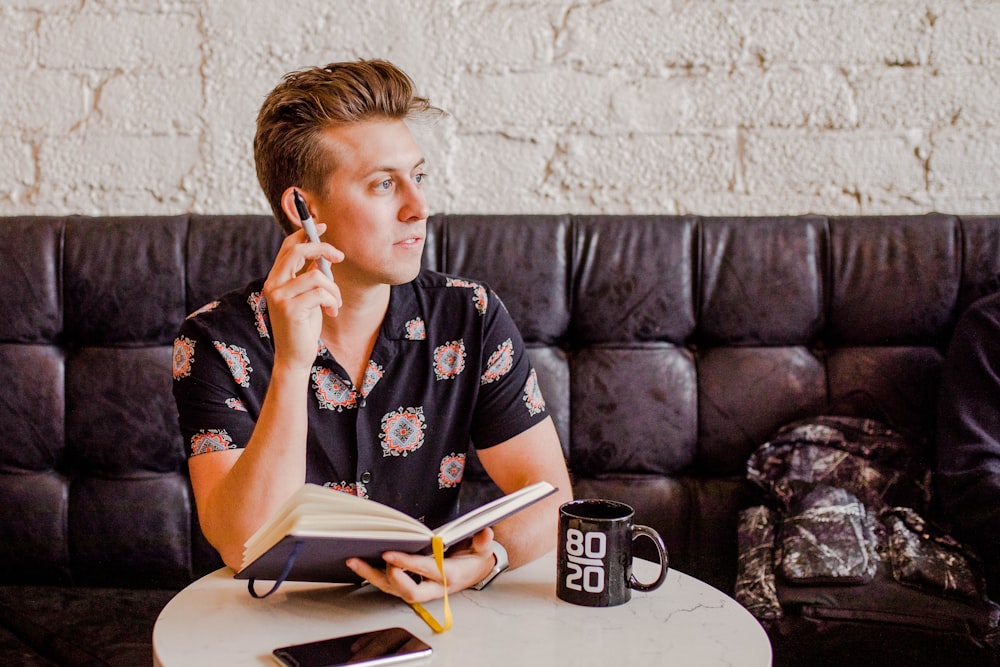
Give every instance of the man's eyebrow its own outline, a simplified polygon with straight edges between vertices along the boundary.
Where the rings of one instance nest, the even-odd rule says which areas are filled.
[[[368,171],[371,174],[382,172],[392,173],[398,171],[402,171],[399,168],[387,165],[385,166],[377,166]],[[420,157],[422,158],[406,171],[411,171],[420,167],[426,163],[426,158]]]

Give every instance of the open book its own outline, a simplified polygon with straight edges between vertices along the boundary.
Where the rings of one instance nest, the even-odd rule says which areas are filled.
[[[475,509],[435,529],[431,529],[404,513],[380,503],[312,484],[303,485],[245,544],[242,565],[235,578],[250,579],[356,583],[361,580],[344,564],[348,558],[357,557],[373,563],[381,562],[381,554],[386,551],[401,551],[409,553],[431,553],[431,539],[438,535],[446,549],[555,492],[555,487],[544,481],[530,485]]]

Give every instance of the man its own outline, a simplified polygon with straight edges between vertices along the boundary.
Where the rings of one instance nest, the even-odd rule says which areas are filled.
[[[468,545],[449,553],[444,565],[451,593],[489,580],[506,556],[515,568],[554,548],[559,504],[570,498],[570,484],[555,429],[546,412],[519,333],[497,297],[481,284],[420,270],[428,208],[423,191],[424,159],[405,122],[415,115],[435,111],[426,99],[414,96],[409,77],[386,61],[359,61],[289,73],[267,98],[259,114],[254,147],[258,178],[275,215],[288,233],[266,279],[219,300],[187,319],[175,344],[174,382],[182,432],[190,449],[189,468],[202,529],[229,567],[240,567],[243,542],[304,482],[323,484],[394,506],[434,527],[454,517],[468,442],[473,442],[485,470],[505,493],[544,479],[561,491],[475,536]],[[384,572],[355,559],[347,564],[381,590],[413,603],[442,597],[441,576],[432,557],[386,552]],[[295,206],[296,191],[301,194],[322,238],[320,243],[308,243]],[[333,264],[333,281],[316,268],[321,257]]]
[[[984,563],[991,597],[1000,600],[1000,292],[978,299],[962,315],[954,332],[944,366],[938,414],[936,491],[941,513],[951,524],[951,534],[975,549]]]

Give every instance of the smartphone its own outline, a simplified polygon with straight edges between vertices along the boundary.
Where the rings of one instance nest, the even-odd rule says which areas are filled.
[[[379,665],[393,665],[429,657],[433,651],[431,647],[404,628],[394,627],[307,643],[282,647],[274,650],[273,654],[280,664],[289,667],[340,667],[348,665],[361,665],[368,667]]]

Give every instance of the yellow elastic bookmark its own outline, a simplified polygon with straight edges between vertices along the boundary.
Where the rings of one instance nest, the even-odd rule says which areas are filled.
[[[441,633],[451,629],[453,622],[448,596],[448,585],[444,570],[444,551],[443,540],[437,536],[433,536],[432,541],[433,554],[441,576],[441,581],[444,588],[443,607],[444,605],[444,623],[443,625],[438,621],[419,603],[412,603],[411,606],[418,616],[426,622],[432,629],[435,633]]]

